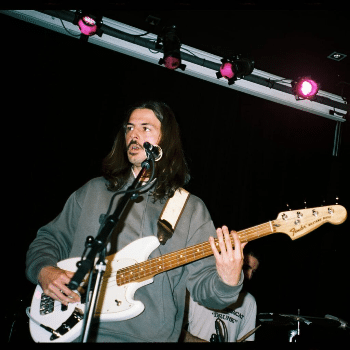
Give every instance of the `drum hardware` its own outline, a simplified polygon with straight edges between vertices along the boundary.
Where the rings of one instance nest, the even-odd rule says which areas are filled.
[[[301,316],[300,311],[299,309],[297,315],[288,314],[266,313],[259,313],[258,316],[259,321],[266,324],[266,325],[287,327],[289,328],[288,332],[288,336],[289,342],[298,342],[298,337],[300,337],[300,327],[301,323],[308,325],[318,326],[325,327],[330,330],[335,329],[350,330],[350,327],[346,321],[337,317],[330,315],[326,314],[325,317]],[[310,331],[314,330],[312,327]]]
[[[339,328],[344,329],[350,329],[350,327],[349,327],[347,322],[341,319],[331,315],[326,314],[325,317],[325,319],[328,319],[338,321],[340,324]]]

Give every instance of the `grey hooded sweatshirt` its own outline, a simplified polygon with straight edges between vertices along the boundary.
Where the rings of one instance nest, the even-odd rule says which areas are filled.
[[[235,302],[242,288],[243,272],[238,286],[229,286],[220,279],[216,269],[214,255],[210,256],[156,275],[152,283],[140,288],[135,292],[134,299],[142,301],[146,309],[139,315],[128,320],[112,322],[94,322],[91,328],[89,341],[98,342],[177,342],[180,335],[184,314],[186,287],[193,299],[204,306],[215,309],[222,309]],[[106,213],[114,192],[106,189],[107,180],[101,177],[91,180],[71,195],[67,201],[61,213],[51,222],[39,229],[36,237],[29,247],[26,262],[26,276],[34,284],[38,284],[38,274],[44,266],[55,266],[61,260],[74,257],[81,257],[87,236],[96,236],[100,228],[100,215]],[[108,254],[115,253],[137,239],[149,236],[157,236],[157,222],[166,200],[154,202],[151,189],[144,193],[134,202],[130,201],[118,224],[111,235]],[[210,235],[216,237],[215,228],[205,204],[196,196],[191,194],[173,235],[165,245],[161,245],[152,252],[149,259],[207,241]],[[111,213],[113,213],[118,201],[122,198],[123,194],[115,196]],[[124,189],[134,181],[132,175]]]

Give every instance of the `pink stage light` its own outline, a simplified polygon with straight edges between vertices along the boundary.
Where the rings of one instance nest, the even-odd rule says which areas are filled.
[[[156,48],[163,51],[163,58],[160,58],[158,64],[163,65],[168,69],[173,70],[179,68],[185,70],[186,65],[181,63],[181,52],[180,50],[181,44],[180,40],[177,35],[176,30],[176,25],[171,25],[163,28],[161,32],[158,36],[156,44]]]
[[[175,69],[179,67],[181,62],[180,63],[180,59],[175,57],[169,56],[164,58],[164,66],[169,69]]]
[[[221,59],[222,64],[219,68],[219,71],[215,73],[218,79],[224,78],[228,80],[228,85],[234,84],[237,79],[242,79],[246,76],[251,74],[254,69],[254,62],[252,59],[238,55],[234,55],[234,56],[226,58]]]
[[[78,25],[82,34],[89,36],[93,35],[95,34],[97,30],[97,26],[96,21],[92,18],[88,16],[84,16],[78,21]]]
[[[227,79],[232,79],[234,77],[235,73],[233,66],[231,62],[227,62],[220,66],[220,72],[222,76],[223,77]]]
[[[315,97],[319,89],[318,85],[315,81],[308,77],[304,77],[306,78],[302,78],[297,81],[292,83],[293,91],[295,96],[304,99],[311,99]]]

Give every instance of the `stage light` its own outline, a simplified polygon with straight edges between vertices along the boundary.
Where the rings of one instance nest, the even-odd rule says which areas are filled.
[[[291,82],[292,90],[294,95],[297,100],[303,99],[314,100],[316,97],[317,93],[319,89],[319,85],[310,77],[303,77]]]
[[[181,63],[181,55],[180,51],[181,43],[176,33],[176,25],[164,27],[161,33],[157,38],[156,47],[158,49],[163,49],[164,56],[159,60],[159,64],[164,66],[169,69],[174,70],[178,68],[185,70],[186,65]]]
[[[79,25],[78,26],[81,32],[81,39],[85,39],[86,40],[91,36],[96,34],[101,37],[102,35],[102,31],[100,28],[102,24],[102,15],[98,14],[89,13],[88,11],[77,10],[75,14],[75,18],[73,22],[73,24]]]
[[[247,75],[251,74],[254,68],[254,61],[247,58],[243,58],[241,55],[236,55],[230,58],[224,58],[221,60],[222,64],[220,67],[219,72],[216,73],[218,79],[223,78],[227,79],[229,85],[233,84],[238,78],[242,78]]]
[[[87,16],[83,16],[78,22],[79,30],[80,28],[81,33],[85,35],[90,36],[95,34],[97,30],[97,25],[95,20],[91,17]]]

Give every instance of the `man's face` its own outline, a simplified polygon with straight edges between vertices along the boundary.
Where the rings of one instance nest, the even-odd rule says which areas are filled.
[[[244,258],[243,270],[245,278],[245,279],[250,280],[258,268],[259,264],[259,262],[254,256],[250,255],[245,255]]]
[[[146,154],[143,148],[144,142],[148,142],[153,145],[157,145],[160,140],[161,136],[161,123],[155,115],[153,111],[149,109],[135,109],[130,116],[129,120],[127,124],[125,138],[126,139],[127,155],[129,160],[136,168],[140,170],[142,162],[147,158]]]

